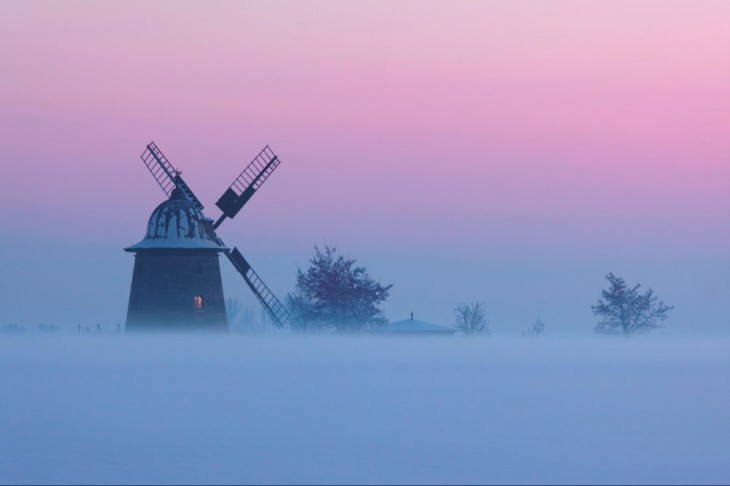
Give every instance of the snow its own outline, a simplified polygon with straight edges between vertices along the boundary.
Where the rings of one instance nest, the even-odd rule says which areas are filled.
[[[585,339],[416,338],[263,336],[42,336],[0,335],[0,483],[586,483],[730,483],[730,339],[617,338]]]
[[[226,250],[226,248],[213,241],[200,238],[192,238],[178,237],[171,231],[169,237],[156,239],[146,238],[138,243],[125,248],[125,251],[136,251],[142,249],[214,249],[220,251]]]

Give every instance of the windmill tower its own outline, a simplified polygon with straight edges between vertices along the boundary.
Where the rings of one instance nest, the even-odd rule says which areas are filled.
[[[219,260],[220,254],[224,254],[242,276],[275,325],[281,327],[288,325],[289,313],[258,275],[237,248],[228,248],[216,233],[216,229],[228,218],[233,219],[281,162],[267,145],[235,180],[216,203],[222,213],[216,222],[203,214],[203,205],[155,144],[150,142],[141,158],[168,198],[151,213],[145,236],[140,242],[124,249],[135,254],[135,259],[126,324],[126,331],[152,331],[169,330],[226,331],[228,327]]]

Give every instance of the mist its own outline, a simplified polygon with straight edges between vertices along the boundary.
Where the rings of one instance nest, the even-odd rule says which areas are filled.
[[[730,390],[726,382],[730,372],[730,339],[653,338],[577,339],[422,338],[303,336],[37,336],[24,335],[0,339],[0,392],[4,398],[0,424],[0,483],[340,483],[487,483],[578,484],[595,483],[712,484],[730,481]]]

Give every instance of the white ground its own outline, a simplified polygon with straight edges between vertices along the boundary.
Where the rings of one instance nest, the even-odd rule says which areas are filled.
[[[203,336],[180,337],[0,336],[0,483],[198,483],[414,483],[730,483],[730,340],[648,338],[587,340],[551,339],[379,338]]]

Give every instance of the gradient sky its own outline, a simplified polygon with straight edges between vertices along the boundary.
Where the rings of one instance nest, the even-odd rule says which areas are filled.
[[[442,2],[117,2],[0,2],[0,268],[0,324],[124,322],[133,260],[120,249],[142,238],[148,215],[164,197],[138,158],[147,142],[155,140],[216,218],[215,200],[264,144],[271,144],[284,163],[234,221],[219,230],[226,242],[237,245],[280,297],[293,288],[296,266],[304,267],[314,245],[329,244],[358,259],[376,278],[395,285],[385,309],[390,320],[404,319],[412,309],[422,320],[450,324],[455,304],[479,298],[487,304],[494,333],[517,333],[540,315],[556,333],[588,333],[594,321],[590,308],[610,271],[650,287],[675,308],[667,330],[673,334],[729,332],[730,314],[730,1],[660,1]],[[224,262],[225,291],[253,306],[249,291]]]

